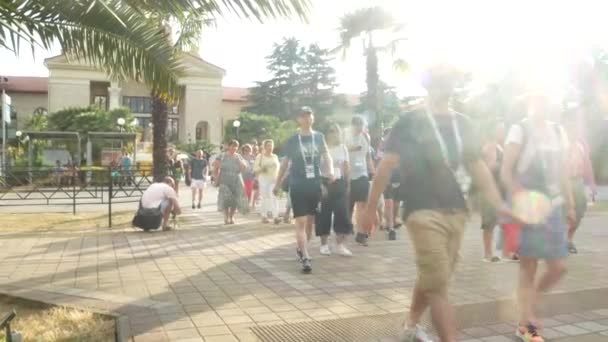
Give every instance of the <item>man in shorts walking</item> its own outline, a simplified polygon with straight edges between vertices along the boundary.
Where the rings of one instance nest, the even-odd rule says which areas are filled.
[[[302,273],[310,273],[312,269],[311,259],[308,252],[308,241],[312,238],[313,225],[318,209],[322,194],[321,183],[321,176],[327,177],[330,183],[334,183],[333,170],[333,162],[328,150],[323,133],[313,131],[314,113],[310,107],[302,107],[297,119],[300,131],[286,141],[283,152],[285,157],[282,162],[277,179],[282,180],[289,166],[289,192],[296,228],[297,255],[302,267]],[[278,181],[274,190],[275,196],[279,191],[281,186]],[[323,173],[320,167],[324,166]]]
[[[351,216],[354,211],[361,212],[365,209],[365,205],[369,194],[369,174],[374,174],[374,167],[371,155],[370,141],[364,132],[365,123],[362,117],[358,116],[353,116],[351,123],[351,135],[346,139],[346,143],[349,155],[351,171],[350,192],[350,202]],[[371,231],[366,230],[357,222],[356,242],[364,246],[368,245],[368,239]]]
[[[400,195],[407,204],[405,212],[407,219],[405,223],[414,247],[418,272],[409,314],[400,337],[400,341],[432,341],[419,323],[425,310],[430,307],[433,323],[442,342],[456,342],[456,324],[447,296],[449,282],[455,267],[468,214],[465,197],[473,177],[480,188],[485,191],[489,200],[503,212],[508,212],[504,206],[491,175],[481,157],[481,148],[472,122],[465,116],[449,109],[449,102],[455,82],[455,73],[449,68],[441,65],[428,72],[424,84],[428,91],[427,108],[403,115],[395,125],[386,143],[385,155],[379,165],[373,181],[366,209],[360,220],[368,230],[374,224],[377,201],[391,180],[391,172],[398,167],[401,175],[401,185],[408,191],[401,191]]]
[[[201,208],[201,204],[203,197],[203,191],[205,187],[207,175],[208,175],[208,161],[204,158],[204,154],[202,150],[198,150],[194,159],[191,160],[189,169],[190,173],[191,184],[192,194],[192,209],[198,208],[199,209]]]

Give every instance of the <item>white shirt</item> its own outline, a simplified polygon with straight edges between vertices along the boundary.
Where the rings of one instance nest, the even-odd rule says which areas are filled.
[[[533,129],[525,133],[526,139],[526,146],[522,146],[522,148],[517,166],[518,174],[526,171],[536,154],[536,152],[553,152],[562,150],[566,151],[569,147],[569,143],[567,135],[561,126],[559,126],[560,136],[558,137],[556,130],[553,126],[553,123],[548,123],[546,128],[547,130],[546,137],[539,137]],[[510,127],[505,143],[505,145],[512,143],[514,144],[521,145],[524,143],[524,129],[521,124],[515,124]]]
[[[165,183],[153,183],[145,190],[143,194],[141,199],[142,207],[147,209],[154,208],[158,208],[162,201],[166,200],[175,199],[177,198],[176,192],[172,187]]]
[[[352,134],[348,136],[346,143],[349,149],[354,148],[361,147],[358,150],[349,152],[351,171],[351,179],[356,179],[360,178],[364,176],[368,177],[367,161],[367,157],[370,152],[370,145],[363,133],[353,136]]]
[[[333,162],[334,175],[336,179],[343,178],[344,176],[343,171],[342,173],[344,163],[348,161],[349,157],[349,154],[344,144],[340,144],[340,145],[329,147],[329,154],[331,155]]]

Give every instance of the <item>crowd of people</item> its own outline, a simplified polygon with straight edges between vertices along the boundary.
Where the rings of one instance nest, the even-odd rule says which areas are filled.
[[[542,325],[537,308],[540,296],[554,286],[566,272],[565,257],[578,252],[573,239],[587,206],[586,185],[595,193],[589,150],[583,136],[577,108],[561,112],[561,125],[552,120],[548,97],[541,93],[525,93],[523,119],[506,129],[505,123],[495,123],[482,139],[476,125],[466,116],[451,109],[450,104],[454,83],[449,72],[440,68],[429,72],[424,85],[428,92],[425,105],[401,116],[376,144],[372,144],[364,118],[355,115],[348,130],[331,123],[323,133],[313,130],[314,111],[304,106],[297,115],[298,131],[284,143],[279,157],[275,154],[273,140],[254,141],[241,147],[237,140],[230,141],[219,155],[207,160],[201,150],[190,161],[186,174],[192,189],[192,209],[200,208],[205,186],[210,177],[218,188],[218,210],[223,212],[225,224],[235,224],[235,212],[248,213],[259,203],[259,213],[263,223],[290,222],[290,212],[295,220],[296,255],[304,273],[312,272],[312,259],[308,248],[314,232],[321,242],[320,255],[354,255],[348,246],[349,236],[354,234],[355,243],[368,247],[370,235],[383,230],[387,240],[397,240],[397,228],[405,225],[413,246],[418,272],[408,317],[403,329],[402,341],[431,341],[419,322],[428,307],[440,341],[456,341],[455,321],[447,296],[449,283],[457,262],[466,224],[469,220],[471,203],[476,202],[481,218],[483,261],[493,263],[504,261],[519,262],[518,298],[521,312],[516,335],[525,342],[542,342]],[[287,205],[284,214],[280,212],[278,196],[286,193]],[[496,246],[502,250],[501,256],[494,252],[495,227],[501,227]],[[543,259],[548,267],[543,275],[537,276],[538,264]],[[523,202],[528,212],[517,211]],[[334,249],[330,241],[332,230],[335,236]],[[171,175],[179,182],[181,173]]]

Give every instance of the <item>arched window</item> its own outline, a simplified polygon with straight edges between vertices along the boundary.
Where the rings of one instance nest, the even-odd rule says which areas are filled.
[[[201,121],[197,123],[196,128],[195,138],[197,141],[200,140],[208,140],[209,136],[209,132],[208,123],[207,121]]]

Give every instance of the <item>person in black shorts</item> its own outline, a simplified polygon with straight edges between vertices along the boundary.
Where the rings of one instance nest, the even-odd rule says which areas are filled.
[[[313,111],[308,107],[303,107],[297,118],[300,131],[285,143],[283,154],[285,157],[281,164],[278,179],[282,179],[289,165],[289,184],[291,204],[296,226],[297,254],[302,266],[302,271],[309,274],[312,270],[311,259],[309,255],[307,245],[312,235],[313,226],[321,198],[321,164],[325,169],[323,173],[329,183],[333,183],[335,179],[333,175],[333,162],[329,153],[323,134],[312,130],[314,119]],[[280,184],[276,184],[274,191],[276,195],[280,189]]]
[[[363,211],[369,195],[369,174],[374,174],[374,167],[371,155],[371,149],[369,136],[364,132],[365,122],[361,116],[354,116],[351,123],[351,134],[346,140],[349,156],[351,174],[350,189],[350,204],[351,214],[357,211]],[[355,241],[363,246],[367,246],[367,241],[371,232],[365,230],[357,223],[357,233],[355,237]]]
[[[384,199],[384,212],[386,228],[388,232],[388,240],[396,240],[395,221],[395,214],[398,210],[399,202],[398,197],[399,199],[400,175],[397,169],[393,171],[390,182],[385,189],[383,193]]]

